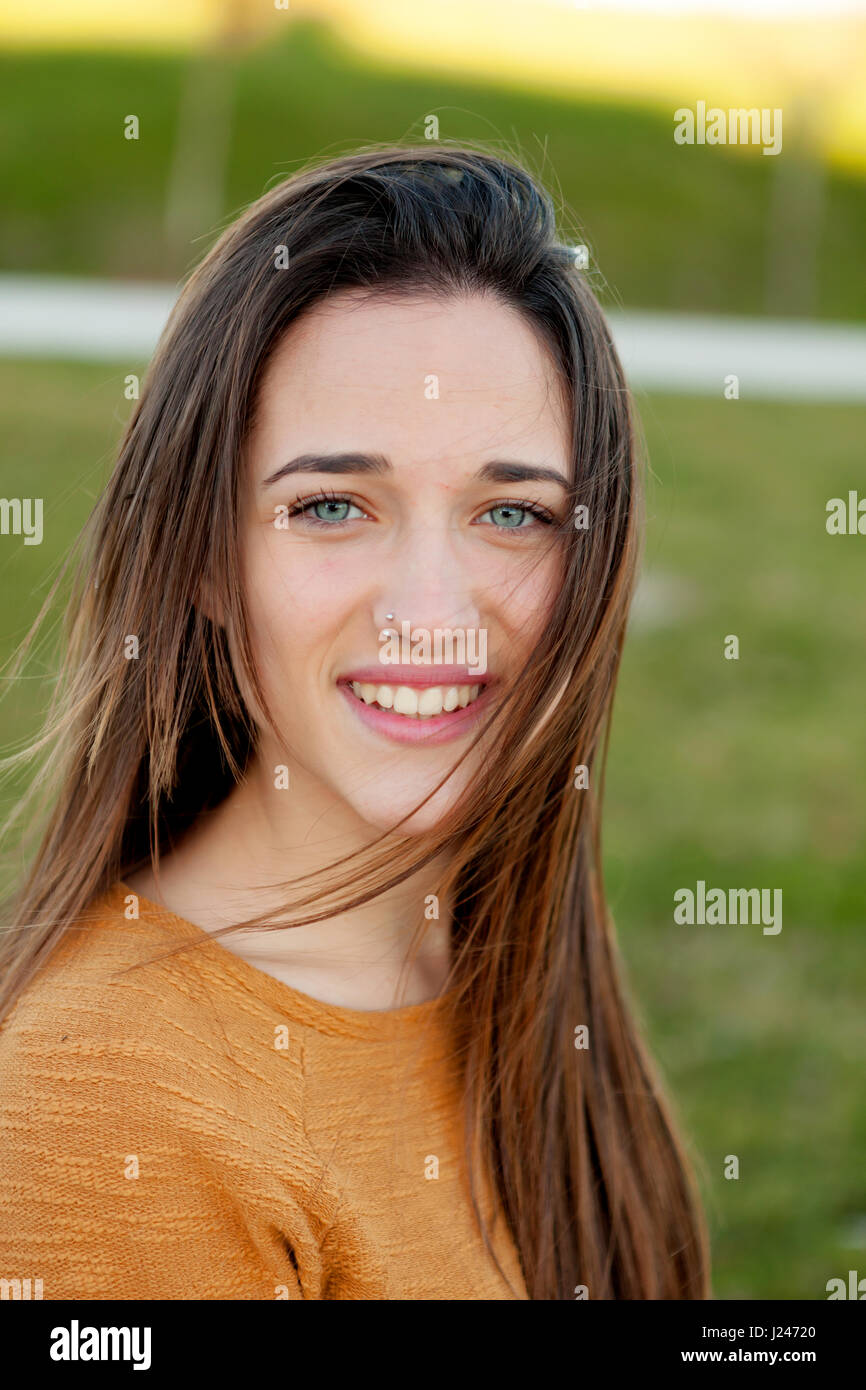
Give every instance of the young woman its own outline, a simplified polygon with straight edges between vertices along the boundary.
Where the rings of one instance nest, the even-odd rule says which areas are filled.
[[[0,1276],[41,1279],[43,1298],[298,1299],[659,1299],[709,1296],[705,1228],[687,1162],[622,992],[602,884],[599,823],[605,741],[635,571],[639,529],[635,451],[627,387],[602,314],[572,251],[558,241],[550,198],[520,166],[482,150],[426,146],[367,151],[289,177],[230,226],[186,285],[163,335],[95,517],[73,604],[65,683],[46,738],[51,813],[30,872],[6,918],[0,1044]]]

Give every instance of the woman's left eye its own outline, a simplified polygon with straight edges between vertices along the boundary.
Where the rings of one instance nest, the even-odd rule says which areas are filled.
[[[548,524],[553,523],[554,517],[545,509],[536,504],[505,502],[492,506],[478,520],[483,521],[485,517],[492,517],[493,525],[502,530],[512,530],[525,529],[537,521]]]

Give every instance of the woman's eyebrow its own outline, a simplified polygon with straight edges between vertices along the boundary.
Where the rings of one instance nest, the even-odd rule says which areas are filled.
[[[501,483],[532,481],[553,481],[568,491],[571,485],[566,477],[559,470],[536,464],[527,464],[515,461],[495,460],[483,465],[476,475],[480,480]]]
[[[289,475],[299,473],[347,474],[381,474],[391,471],[392,466],[387,458],[381,455],[349,452],[330,454],[306,454],[289,461],[264,480],[262,487],[267,488],[277,481]]]
[[[383,474],[393,470],[390,462],[384,455],[347,452],[330,454],[304,454],[286,463],[264,480],[261,487],[266,488],[287,476],[298,473],[349,474]],[[495,460],[484,464],[474,477],[482,481],[504,483],[531,481],[551,481],[569,491],[570,485],[566,477],[558,470],[540,465],[504,460]]]

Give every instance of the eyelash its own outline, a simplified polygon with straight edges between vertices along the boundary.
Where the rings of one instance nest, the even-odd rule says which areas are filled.
[[[307,512],[321,502],[345,503],[363,510],[350,496],[323,491],[314,495],[299,499],[287,509],[289,519]],[[547,509],[537,502],[509,499],[500,500],[490,504],[482,515],[501,507],[509,507],[530,513],[547,525],[556,525],[556,517]],[[346,518],[341,521],[326,521],[309,514],[306,518],[307,524],[332,530],[340,528],[356,518]],[[496,526],[495,529],[505,532],[532,529],[522,525],[517,527]]]

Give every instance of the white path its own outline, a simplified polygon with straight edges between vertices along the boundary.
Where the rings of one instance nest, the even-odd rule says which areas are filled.
[[[866,326],[809,322],[635,312],[610,312],[609,318],[629,379],[638,390],[672,391],[722,397],[726,376],[737,375],[740,399],[758,398],[866,401]],[[174,286],[79,280],[52,277],[0,275],[0,355],[17,358],[61,358],[138,363],[150,356],[178,290]]]

